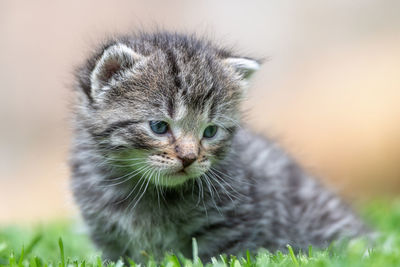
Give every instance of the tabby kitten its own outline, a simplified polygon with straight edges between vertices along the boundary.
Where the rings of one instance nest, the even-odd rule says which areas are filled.
[[[366,232],[364,225],[340,199],[322,187],[308,175],[283,151],[274,143],[242,127],[240,106],[250,78],[259,67],[259,62],[192,36],[164,32],[151,34],[143,33],[111,40],[94,53],[77,72],[77,103],[75,111],[75,132],[71,163],[73,192],[94,242],[103,252],[105,258],[115,260],[124,255],[138,261],[145,261],[142,250],[160,259],[166,252],[180,252],[190,258],[192,237],[197,239],[200,258],[206,261],[221,253],[240,254],[247,250],[254,251],[261,247],[271,250],[285,250],[287,243],[298,249],[306,249],[310,244],[321,248],[336,239],[358,236]]]

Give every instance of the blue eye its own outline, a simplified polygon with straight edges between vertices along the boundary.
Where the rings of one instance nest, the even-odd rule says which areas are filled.
[[[216,125],[211,125],[207,127],[204,131],[203,136],[206,138],[211,138],[215,136],[217,132],[218,128]]]
[[[149,123],[152,131],[157,134],[165,134],[168,130],[168,123],[163,121],[150,121]]]

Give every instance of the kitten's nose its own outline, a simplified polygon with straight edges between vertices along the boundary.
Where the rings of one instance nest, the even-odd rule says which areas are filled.
[[[188,136],[184,136],[178,140],[175,146],[175,150],[177,158],[181,160],[184,169],[190,165],[197,159],[199,151],[199,147],[196,141],[193,137]]]
[[[189,155],[185,155],[187,156],[180,158],[182,157],[178,157],[182,162],[183,168],[185,168],[192,164],[197,158],[195,154],[191,154]]]

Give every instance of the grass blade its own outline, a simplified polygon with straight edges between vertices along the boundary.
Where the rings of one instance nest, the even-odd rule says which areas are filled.
[[[193,262],[196,264],[198,264],[199,260],[198,253],[198,249],[197,242],[195,238],[192,238],[192,246]]]
[[[61,264],[62,267],[65,267],[65,259],[64,248],[62,239],[60,236],[59,241],[59,246],[60,250]]]
[[[30,242],[26,248],[25,251],[25,255],[29,255],[32,251],[33,249],[39,242],[42,238],[42,234],[40,233],[38,233],[38,234],[34,236],[34,237]]]
[[[299,267],[300,266],[299,262],[298,262],[293,250],[292,248],[288,243],[287,247],[289,251],[289,254],[292,260],[295,265],[295,266]]]
[[[24,258],[24,246],[22,246],[21,254],[19,259],[18,264],[19,267],[23,267],[22,263]]]

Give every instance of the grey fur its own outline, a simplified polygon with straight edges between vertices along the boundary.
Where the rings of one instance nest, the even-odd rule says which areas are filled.
[[[326,247],[332,240],[358,236],[368,232],[362,221],[336,196],[324,188],[307,174],[275,143],[240,126],[240,105],[248,79],[256,68],[257,61],[242,57],[196,37],[171,33],[148,34],[143,33],[114,39],[99,48],[77,72],[77,103],[75,111],[75,134],[71,160],[72,179],[71,183],[76,201],[89,228],[93,241],[103,252],[105,258],[114,260],[123,255],[143,262],[142,250],[160,259],[167,251],[180,252],[190,257],[192,237],[196,238],[199,248],[199,256],[204,260],[221,253],[240,254],[247,250],[254,251],[261,247],[274,251],[278,249],[284,250],[287,243],[298,249],[306,249],[310,244],[319,247]],[[177,186],[165,186],[146,180],[146,173],[132,173],[135,167],[120,166],[124,159],[135,160],[125,156],[126,151],[144,151],[146,159],[162,149],[154,138],[145,131],[141,122],[145,122],[161,114],[175,118],[184,106],[186,112],[181,127],[185,133],[198,128],[201,123],[200,115],[207,113],[207,119],[217,121],[225,129],[223,134],[198,161],[210,162],[212,169]],[[157,154],[163,161],[172,162],[173,158]],[[107,57],[116,51],[118,59]],[[99,63],[103,60],[108,64],[105,68]],[[102,72],[95,72],[97,66]],[[130,49],[135,53],[131,58]],[[173,139],[170,145],[175,146]]]

